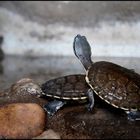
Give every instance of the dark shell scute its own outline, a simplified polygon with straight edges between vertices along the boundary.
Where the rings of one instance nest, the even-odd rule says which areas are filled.
[[[121,76],[117,73],[114,74],[112,70],[109,74],[108,72],[108,80],[117,80],[119,76],[120,77]]]
[[[119,97],[121,97],[123,94],[123,97],[125,100],[127,95],[126,88],[124,85],[121,85],[117,87],[114,94]]]
[[[112,93],[112,95],[115,91],[117,87],[117,82],[115,81],[109,81],[109,83],[108,81],[104,87],[104,91],[108,93]]]
[[[128,78],[120,75],[120,76],[117,80],[118,85],[124,85],[125,86],[128,82],[129,81]]]
[[[102,87],[103,86],[108,82],[108,78],[106,74],[103,74],[97,73],[95,77],[95,80],[98,85],[98,86]]]
[[[77,75],[76,78],[77,76],[77,80],[84,83],[83,81],[85,81],[85,76]]]
[[[67,80],[67,82],[70,83],[76,83],[77,81],[77,80],[76,76],[71,76],[69,77],[68,75]]]
[[[130,92],[138,92],[139,88],[134,82],[130,81],[127,85],[127,91]]]
[[[65,86],[62,87],[62,90],[65,91],[70,91],[74,89],[73,84],[69,83],[66,83]]]
[[[75,90],[79,91],[83,90],[81,91],[86,90],[87,87],[85,83],[79,82],[78,81],[75,85]]]
[[[62,91],[58,88],[55,93],[52,94],[55,95],[55,94],[60,97],[62,96]]]
[[[66,80],[65,77],[60,78],[56,79],[57,80],[52,82],[55,82],[57,84],[65,84]]]

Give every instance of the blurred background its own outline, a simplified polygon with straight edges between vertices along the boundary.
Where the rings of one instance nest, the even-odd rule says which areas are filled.
[[[3,48],[6,54],[34,55],[38,56],[49,55],[73,55],[72,45],[74,37],[78,34],[81,34],[86,36],[92,47],[93,52],[94,56],[128,56],[139,57],[140,55],[139,43],[140,33],[140,21],[139,23],[140,15],[140,2],[136,1],[128,1],[124,2],[118,1],[88,1],[90,2],[82,1],[29,1],[0,1],[0,34],[4,37],[4,41]]]
[[[72,46],[74,37],[78,34],[85,35],[91,45],[93,61],[105,60],[113,62],[135,70],[136,72],[140,72],[139,64],[140,50],[140,44],[139,40],[140,36],[140,2],[138,1],[86,1],[17,1],[0,1],[0,34],[3,38],[3,42],[1,44],[1,48],[4,53],[5,58],[2,63],[5,75],[4,79],[9,78],[6,81],[14,80],[24,76],[33,76],[38,79],[42,75],[39,81],[62,75],[84,72],[82,66],[74,55]]]

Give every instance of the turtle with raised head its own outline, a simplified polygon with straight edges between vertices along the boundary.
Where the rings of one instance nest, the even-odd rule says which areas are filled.
[[[101,61],[93,63],[91,59],[91,48],[85,36],[77,35],[74,39],[73,46],[74,52],[76,56],[84,66],[86,73],[86,78],[85,76],[86,81],[90,87],[91,87],[95,94],[99,96],[100,98],[109,104],[117,108],[123,109],[127,114],[129,120],[140,120],[140,75],[136,73],[136,72],[129,69],[123,67],[117,64],[115,64],[111,62]]]
[[[72,75],[68,75],[52,79],[47,81],[41,85],[41,88],[43,92],[42,94],[45,96],[49,97],[53,99],[53,101],[47,102],[49,103],[45,105],[44,108],[50,116],[54,115],[58,110],[59,109],[65,104],[69,101],[73,101],[84,102],[88,99],[89,99],[88,110],[92,110],[93,106],[94,106],[94,102],[93,91],[88,85],[85,80],[85,75],[81,74],[76,74]]]

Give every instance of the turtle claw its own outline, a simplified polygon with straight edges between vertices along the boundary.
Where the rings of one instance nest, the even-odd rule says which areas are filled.
[[[128,120],[133,121],[140,120],[140,112],[138,111],[126,111]]]
[[[65,104],[67,103],[64,101],[55,100],[53,101],[52,101],[43,106],[44,109],[47,113],[49,117],[51,117]]]

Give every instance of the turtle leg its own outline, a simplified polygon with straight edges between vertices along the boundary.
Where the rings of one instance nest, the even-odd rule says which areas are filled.
[[[53,116],[65,103],[66,105],[66,101],[54,100],[50,102],[49,102],[45,105],[43,107],[46,112],[47,112],[49,117]]]
[[[88,111],[92,111],[92,110],[94,106],[94,94],[92,89],[90,89],[92,88],[88,89],[87,93],[86,93],[88,97],[89,101],[89,104],[87,105]]]
[[[140,120],[140,111],[126,111],[127,116],[128,120],[132,121],[139,120]]]

